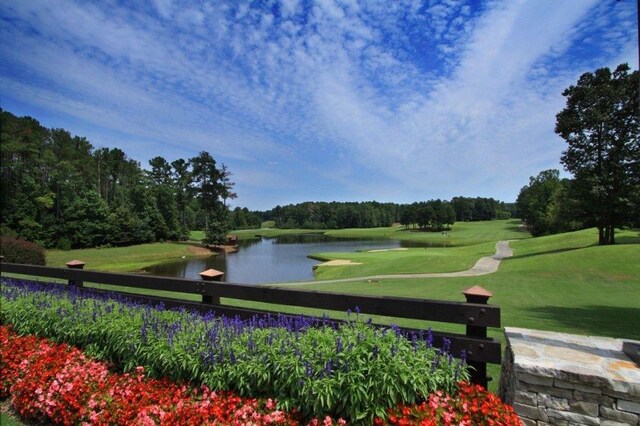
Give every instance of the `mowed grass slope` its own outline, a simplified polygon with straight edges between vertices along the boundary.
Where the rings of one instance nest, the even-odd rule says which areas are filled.
[[[81,249],[65,251],[59,250],[47,250],[46,255],[47,266],[60,267],[65,267],[66,262],[76,259],[84,261],[87,269],[115,272],[129,272],[142,270],[146,267],[156,264],[178,260],[184,258],[203,256],[203,251],[187,243],[175,242],[162,243],[144,244],[126,247]],[[214,253],[207,252],[206,256]]]
[[[622,231],[618,233],[619,244],[612,246],[597,246],[597,230],[590,229],[576,232],[536,238],[527,238],[510,242],[515,256],[504,260],[496,273],[475,277],[452,278],[392,279],[327,284],[313,283],[295,288],[367,295],[383,295],[464,301],[461,291],[473,285],[481,285],[494,293],[491,303],[502,306],[502,325],[561,331],[583,334],[602,335],[640,339],[640,238],[636,232]],[[489,242],[461,247],[414,249],[400,251],[324,254],[328,258],[345,258],[362,262],[363,266],[319,267],[318,279],[404,273],[443,272],[469,269],[480,257],[494,253],[495,241],[515,236],[524,237],[529,235],[518,230],[517,221],[496,221],[487,223],[459,224],[453,228],[462,227],[460,234],[468,241],[492,237]],[[67,261],[78,258],[88,263],[86,268],[113,271],[139,270],[151,264],[195,255],[187,244],[163,243],[121,248],[47,252],[47,263],[52,266],[63,266]],[[385,233],[392,228],[357,231],[368,236]],[[248,307],[265,305],[245,302],[227,301]],[[289,311],[286,307],[271,305],[271,309]],[[409,321],[401,325],[413,326],[424,325]],[[313,313],[303,309],[294,309],[295,312]]]
[[[326,235],[337,237],[360,238],[390,238],[421,243],[432,244],[436,247],[445,246],[449,247],[466,246],[489,242],[495,242],[501,240],[511,240],[529,238],[530,234],[520,227],[521,221],[517,218],[516,219],[502,220],[471,222],[456,222],[451,229],[446,231],[446,236],[439,232],[426,232],[418,229],[406,228],[402,226],[396,226],[384,228],[349,229],[327,231]]]
[[[606,336],[640,340],[640,239],[636,232],[626,231],[619,233],[619,244],[614,246],[597,246],[597,230],[591,229],[577,232],[511,242],[515,256],[504,260],[496,273],[475,277],[450,278],[401,279],[323,284],[312,284],[301,287],[310,290],[386,296],[396,296],[458,301],[465,301],[462,290],[478,284],[494,294],[489,303],[500,306],[502,327],[519,327],[588,335]],[[376,322],[397,324],[409,327],[431,327],[435,330],[464,333],[464,326],[439,323],[376,317]],[[496,392],[500,374],[500,365],[489,365],[489,374],[494,377],[489,389]],[[504,334],[502,328],[489,329],[489,336],[504,343]]]
[[[315,278],[318,280],[346,278],[382,274],[401,274],[447,272],[453,272],[466,270],[472,267],[480,257],[493,255],[495,251],[495,243],[485,243],[470,246],[443,248],[412,248],[405,250],[372,251],[345,253],[318,253],[311,256],[316,259],[327,261],[338,259],[349,260],[357,264],[342,266],[331,266],[319,265],[315,271]]]
[[[462,290],[478,284],[494,293],[489,303],[501,306],[503,326],[535,328],[583,334],[625,337],[640,340],[640,242],[636,232],[626,231],[620,233],[620,241],[626,243],[613,246],[596,246],[597,230],[590,229],[576,232],[512,242],[514,256],[504,260],[496,273],[476,277],[450,278],[398,279],[341,283],[304,285],[304,289],[363,294],[398,296],[463,301]]]
[[[354,228],[334,230],[310,229],[286,229],[268,228],[241,230],[235,230],[229,233],[237,235],[240,240],[257,238],[261,236],[268,237],[290,234],[322,233],[332,237],[341,238],[380,239],[395,239],[405,241],[413,241],[423,244],[432,244],[437,247],[444,246],[465,246],[494,241],[527,238],[531,235],[521,229],[519,219],[485,221],[475,222],[456,222],[451,229],[446,231],[446,236],[439,232],[427,232],[398,225],[378,228]],[[190,240],[201,241],[204,237],[204,231],[191,231]]]

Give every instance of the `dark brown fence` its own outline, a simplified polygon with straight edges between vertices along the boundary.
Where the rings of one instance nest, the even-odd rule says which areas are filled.
[[[99,283],[138,289],[146,289],[202,295],[202,302],[187,301],[176,298],[165,298],[121,292],[116,292],[143,302],[160,302],[169,307],[179,306],[200,311],[215,310],[216,314],[249,318],[256,314],[265,314],[269,311],[239,308],[219,303],[221,297],[242,300],[336,311],[354,311],[357,307],[361,313],[391,317],[433,321],[466,325],[466,335],[432,331],[435,346],[441,346],[445,338],[451,341],[450,352],[457,357],[465,350],[468,363],[472,368],[472,382],[487,386],[486,363],[500,364],[501,358],[500,343],[487,336],[487,327],[500,327],[500,308],[486,303],[492,294],[478,286],[463,291],[467,302],[456,302],[397,297],[371,296],[360,296],[337,293],[311,291],[263,285],[249,285],[119,273],[108,273],[81,269],[85,265],[80,262],[69,262],[69,269],[7,263],[0,263],[0,272],[13,273],[41,277],[64,279],[71,285],[83,286],[83,282]]]

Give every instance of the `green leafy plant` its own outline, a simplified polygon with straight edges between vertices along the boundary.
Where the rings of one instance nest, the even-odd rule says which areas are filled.
[[[38,335],[84,348],[88,355],[110,362],[126,373],[142,365],[151,377],[166,377],[174,381],[186,380],[207,385],[211,389],[232,390],[243,396],[265,396],[277,398],[283,410],[295,409],[308,419],[322,413],[359,422],[371,423],[375,416],[384,417],[386,408],[399,403],[412,404],[435,390],[454,392],[458,381],[468,377],[464,362],[455,359],[445,350],[432,347],[429,333],[405,336],[396,327],[381,329],[360,320],[358,313],[350,315],[351,321],[338,325],[325,318],[278,316],[255,317],[246,321],[235,318],[219,318],[212,313],[205,315],[132,304],[123,299],[111,298],[87,290],[4,279],[1,284],[2,303],[0,321],[13,325],[18,333]]]

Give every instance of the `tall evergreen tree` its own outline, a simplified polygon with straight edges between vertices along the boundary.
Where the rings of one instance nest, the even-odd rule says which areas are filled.
[[[233,198],[231,174],[226,165],[221,173],[215,166],[215,161],[208,153],[200,153],[199,183],[193,187],[201,196],[202,206],[191,202],[192,178],[189,163],[180,158],[170,164],[162,157],[155,157],[150,162],[150,170],[144,173],[139,163],[131,159],[119,148],[95,148],[85,138],[72,135],[64,129],[45,129],[34,118],[18,117],[0,109],[0,223],[2,232],[28,239],[46,246],[64,248],[103,245],[125,245],[185,237],[188,232],[188,224],[195,225],[194,217],[206,209],[210,209],[206,220],[213,219],[226,224],[226,211],[220,197]]]

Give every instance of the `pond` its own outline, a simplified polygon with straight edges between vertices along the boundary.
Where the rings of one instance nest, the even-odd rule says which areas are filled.
[[[239,241],[239,249],[238,253],[220,254],[205,258],[199,258],[161,264],[148,268],[144,271],[151,274],[192,279],[199,279],[199,273],[210,268],[225,272],[223,280],[236,283],[266,283],[309,280],[313,280],[313,266],[321,262],[308,258],[309,254],[324,252],[348,252],[403,247],[412,244],[389,239],[365,240],[332,238],[322,234],[299,234]]]

